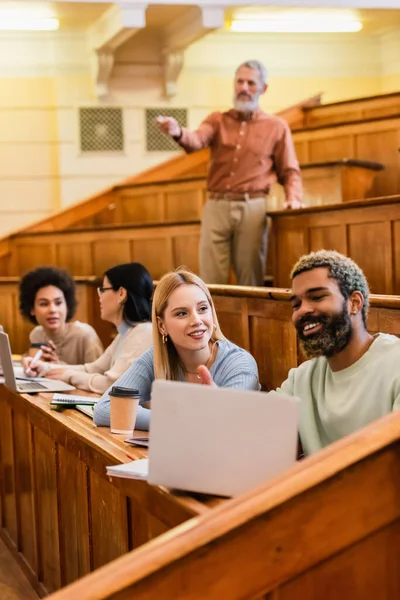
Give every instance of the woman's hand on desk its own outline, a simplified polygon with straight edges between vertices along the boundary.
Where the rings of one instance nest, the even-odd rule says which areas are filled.
[[[213,380],[209,370],[206,366],[202,365],[197,368],[197,372],[199,376],[201,379],[201,383],[204,385],[215,386],[216,388],[216,385]]]

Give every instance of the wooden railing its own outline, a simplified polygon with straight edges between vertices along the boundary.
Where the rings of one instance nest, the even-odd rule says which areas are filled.
[[[321,104],[315,107],[305,107],[303,110],[304,120],[298,129],[305,128],[318,127],[335,124],[390,117],[395,115],[400,116],[400,92],[360,98],[327,104]]]
[[[264,389],[274,389],[285,380],[290,369],[297,366],[304,359],[299,348],[294,327],[291,322],[292,310],[289,290],[270,288],[256,288],[209,285],[213,297],[222,329],[227,338],[250,352],[256,360],[259,371],[260,381]],[[25,352],[28,346],[28,335],[33,326],[23,320],[19,313],[17,300],[18,284],[16,279],[0,279],[0,312],[4,329],[9,333],[12,351],[16,353]],[[105,347],[111,343],[115,330],[111,325],[101,320],[97,295],[93,277],[86,280],[82,277],[77,280],[78,296],[79,300],[77,317],[84,322],[89,322],[99,334]],[[368,326],[372,334],[379,331],[400,335],[400,297],[372,295]]]
[[[319,599],[328,596],[333,599],[350,600],[392,600],[399,596],[400,584],[399,552],[400,534],[400,413],[394,413],[302,461],[279,478],[189,521],[51,596],[51,600],[145,600],[152,598],[167,600],[193,599],[223,600],[291,600],[295,598]]]
[[[301,255],[321,248],[334,249],[351,257],[365,272],[372,292],[386,294],[400,294],[400,196],[394,196],[338,205],[302,209],[293,214],[283,211],[279,211],[270,214],[275,244],[274,253],[275,261],[273,269],[274,285],[281,287],[290,286],[290,270]]]

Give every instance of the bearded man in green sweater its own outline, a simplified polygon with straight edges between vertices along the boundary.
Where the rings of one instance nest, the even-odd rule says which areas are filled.
[[[299,434],[304,453],[309,455],[400,407],[400,339],[393,335],[381,333],[371,335],[367,329],[367,317],[369,302],[369,288],[362,270],[349,258],[334,251],[321,250],[300,258],[292,270],[292,289],[293,323],[304,351],[310,359],[290,371],[287,379],[277,391],[299,397],[301,402]]]

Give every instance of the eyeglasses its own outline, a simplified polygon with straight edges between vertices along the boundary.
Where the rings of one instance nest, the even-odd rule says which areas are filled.
[[[106,291],[109,290],[113,290],[113,287],[97,287],[97,290],[99,297]]]

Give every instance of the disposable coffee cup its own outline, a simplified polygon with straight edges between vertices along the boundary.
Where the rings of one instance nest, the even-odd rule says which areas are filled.
[[[139,406],[140,396],[139,391],[136,389],[117,386],[113,386],[109,395],[110,397],[110,429],[112,433],[121,434],[132,434],[135,426],[138,404]]]

